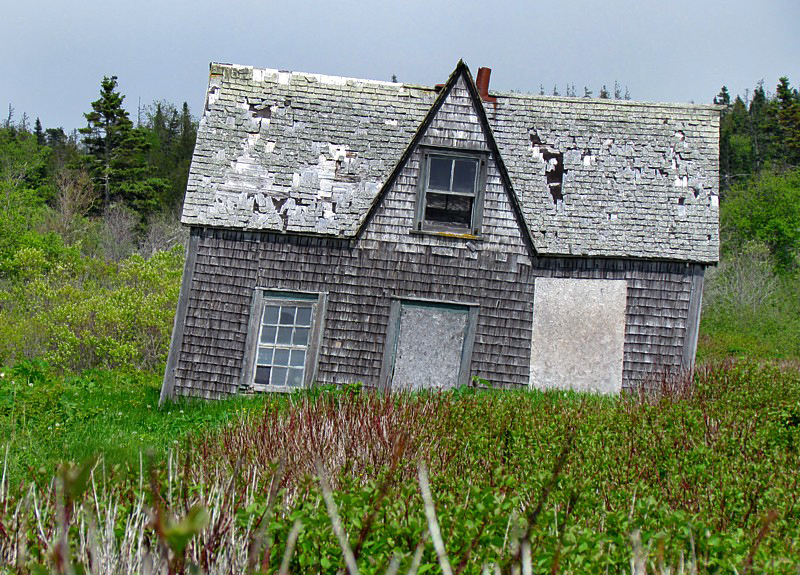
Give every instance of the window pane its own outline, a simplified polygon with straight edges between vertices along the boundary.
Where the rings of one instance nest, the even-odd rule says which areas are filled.
[[[273,364],[281,366],[289,366],[290,350],[286,349],[279,349],[275,349],[275,352]]]
[[[261,333],[261,337],[260,341],[264,344],[270,344],[274,343],[276,334],[277,328],[273,326],[263,326]]]
[[[295,320],[296,325],[303,326],[311,326],[311,321],[312,307],[301,307],[297,309],[296,322]]]
[[[271,365],[273,356],[273,348],[259,348],[258,355],[257,364],[262,365]]]
[[[475,187],[477,168],[477,162],[473,160],[456,160],[455,163],[453,178],[453,191],[475,194]]]
[[[264,309],[263,318],[262,323],[274,325],[278,323],[279,306],[266,305]]]
[[[303,369],[289,369],[288,376],[288,385],[292,387],[298,387],[302,386],[303,378]]]
[[[444,194],[428,193],[426,197],[425,222],[444,224],[454,227],[461,227],[469,229],[471,226],[473,198],[469,197],[448,195]]]
[[[303,301],[295,302],[288,298],[284,299],[275,299],[264,301],[254,368],[254,383],[261,385],[300,387],[304,385],[305,364],[307,359],[307,351],[311,336],[311,328],[315,306],[311,301]]]
[[[309,328],[296,328],[294,334],[293,341],[293,345],[298,346],[304,346],[308,345],[308,341],[309,333],[310,332]]]
[[[294,323],[294,317],[296,308],[293,306],[282,306],[280,312],[280,325],[290,325]]]
[[[431,189],[446,190],[450,190],[452,164],[453,160],[446,158],[434,157],[430,157],[429,168],[429,176],[428,187]]]
[[[291,345],[292,327],[285,327],[281,326],[278,330],[277,337],[277,343],[283,345]]]
[[[287,372],[288,371],[286,367],[273,367],[272,370],[272,377],[271,381],[272,385],[277,385],[281,386],[285,385]]]
[[[257,366],[255,376],[255,383],[258,384],[266,385],[270,383],[270,377],[271,367]]]
[[[291,360],[289,364],[294,367],[303,367],[305,359],[305,350],[291,350]]]

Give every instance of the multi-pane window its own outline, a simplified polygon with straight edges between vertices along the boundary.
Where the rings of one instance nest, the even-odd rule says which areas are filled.
[[[449,153],[437,153],[433,151],[426,151],[423,155],[424,168],[422,185],[420,191],[421,208],[418,212],[418,229],[425,230],[455,231],[465,233],[477,233],[479,225],[479,217],[481,194],[482,157]]]
[[[311,335],[314,306],[314,302],[272,300],[265,297],[259,330],[259,337],[257,346],[254,379],[254,384],[291,388],[301,388],[305,380],[306,361]]]

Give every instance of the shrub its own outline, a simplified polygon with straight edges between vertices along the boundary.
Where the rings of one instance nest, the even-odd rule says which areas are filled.
[[[178,247],[166,252],[158,252],[147,260],[137,255],[130,256],[117,265],[79,257],[55,263],[36,248],[19,249],[9,264],[15,274],[10,286],[0,294],[0,356],[8,363],[24,358],[41,358],[57,369],[76,371],[97,367],[107,368],[126,367],[153,371],[165,361],[179,289],[183,260],[183,248]]]

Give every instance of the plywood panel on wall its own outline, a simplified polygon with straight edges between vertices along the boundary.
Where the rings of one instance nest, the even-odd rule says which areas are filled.
[[[531,386],[542,389],[569,389],[607,393],[619,393],[622,381],[627,289],[627,281],[562,278],[536,278],[535,283],[531,364]]]

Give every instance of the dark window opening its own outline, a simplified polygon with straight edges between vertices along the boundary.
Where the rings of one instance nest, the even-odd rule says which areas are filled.
[[[430,192],[426,195],[425,222],[449,224],[460,227],[468,228],[471,226],[473,199],[475,198],[441,194]]]
[[[476,213],[481,175],[481,159],[477,157],[462,156],[454,154],[430,154],[425,156],[425,176],[420,197],[421,206],[417,229],[454,230],[468,233],[472,231],[476,234],[478,229]]]

